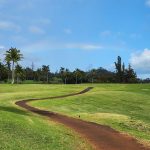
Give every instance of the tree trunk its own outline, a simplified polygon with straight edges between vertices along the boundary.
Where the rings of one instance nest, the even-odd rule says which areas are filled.
[[[47,72],[47,74],[47,84],[49,81],[48,77],[49,79],[48,74]]]
[[[7,79],[9,83],[9,71],[8,73],[8,79]]]
[[[94,80],[92,77],[92,83],[93,85]]]
[[[19,77],[17,75],[17,85],[19,82]]]
[[[13,60],[12,69],[12,84],[14,84],[15,73],[14,66],[14,62]]]
[[[65,85],[67,81],[67,78],[65,78]]]
[[[77,74],[76,77],[76,85],[78,83],[77,80]]]

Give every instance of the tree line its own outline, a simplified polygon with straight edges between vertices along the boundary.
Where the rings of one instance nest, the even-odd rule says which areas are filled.
[[[70,71],[69,69],[62,67],[58,71],[54,73],[50,71],[50,69],[49,65],[42,65],[42,67],[38,68],[35,70],[33,64],[32,67],[25,67],[27,68],[22,67],[19,63],[23,58],[23,55],[19,49],[11,47],[10,49],[5,52],[4,57],[5,55],[4,61],[0,60],[0,82],[13,83],[11,84],[18,83],[25,83],[25,81],[37,83],[58,83],[71,84],[92,83],[135,83],[139,82],[139,78],[138,80],[137,77],[136,73],[129,63],[129,65],[126,69],[124,62],[123,64],[121,58],[119,55],[116,62],[114,63],[115,67],[115,71],[113,72],[101,67],[97,69],[91,69],[87,71],[84,71],[78,68],[73,71]]]

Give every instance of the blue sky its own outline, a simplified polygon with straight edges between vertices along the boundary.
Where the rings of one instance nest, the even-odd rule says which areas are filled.
[[[43,64],[50,65],[51,71],[56,71],[62,66],[69,68],[71,70],[78,68],[85,70],[91,69],[93,67],[103,67],[114,71],[114,66],[113,64],[119,54],[126,64],[130,63],[136,71],[139,77],[150,77],[150,0],[25,0],[0,0],[0,55],[2,55],[5,49],[9,49],[11,46],[16,47],[21,50],[25,57],[22,64],[31,66],[33,60],[36,68]]]

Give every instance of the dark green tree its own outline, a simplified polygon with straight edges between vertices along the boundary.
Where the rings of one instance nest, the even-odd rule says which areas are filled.
[[[50,69],[48,64],[48,66],[44,65],[42,66],[42,70],[44,77],[44,81],[48,83],[49,81],[49,75]]]
[[[41,81],[42,75],[42,69],[40,68],[38,68],[36,72],[36,76],[38,81]]]
[[[33,72],[31,68],[27,67],[25,69],[25,74],[26,80],[33,80]]]
[[[133,83],[137,82],[137,77],[136,73],[133,68],[132,68],[130,64],[128,65],[128,69],[125,70],[125,79],[127,83]]]
[[[81,70],[77,68],[73,73],[75,77],[75,81],[77,81],[74,83],[78,84],[79,79],[82,84],[82,77],[83,75]]]
[[[0,81],[5,81],[6,83],[7,77],[7,69],[3,63],[1,61],[0,63]]]
[[[59,72],[64,83],[65,84],[67,84],[67,79],[69,75],[70,72],[69,69],[66,68],[66,69],[62,67],[61,67]]]
[[[5,58],[5,60],[7,68],[8,77],[8,81],[9,83],[11,72],[11,66],[10,57],[9,59],[8,54]]]
[[[16,76],[17,84],[21,81],[23,81],[25,78],[25,74],[23,69],[18,63],[15,67],[15,72]]]
[[[116,81],[120,83],[125,82],[124,80],[126,79],[124,79],[125,73],[125,64],[123,63],[122,65],[122,60],[120,56],[118,56],[117,61],[116,63],[115,61],[116,75]]]

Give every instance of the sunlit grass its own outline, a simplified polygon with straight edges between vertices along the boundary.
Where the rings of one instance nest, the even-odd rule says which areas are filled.
[[[93,84],[94,89],[88,93],[78,96],[65,98],[60,100],[55,100],[47,101],[49,100],[41,101],[31,102],[32,105],[38,107],[56,112],[62,113],[68,115],[78,118],[79,114],[81,119],[98,123],[110,126],[115,129],[129,134],[137,138],[142,141],[148,141],[150,144],[150,88],[150,84],[135,84],[131,85],[123,84]]]
[[[78,88],[73,86],[69,87],[64,85],[22,85],[0,85],[0,149],[3,150],[68,150],[76,150],[91,149],[88,143],[79,137],[76,133],[60,124],[55,123],[52,121],[48,121],[47,119],[29,112],[21,108],[16,106],[15,103],[17,100],[29,98],[53,96],[65,94],[83,89],[84,88],[79,86]]]

